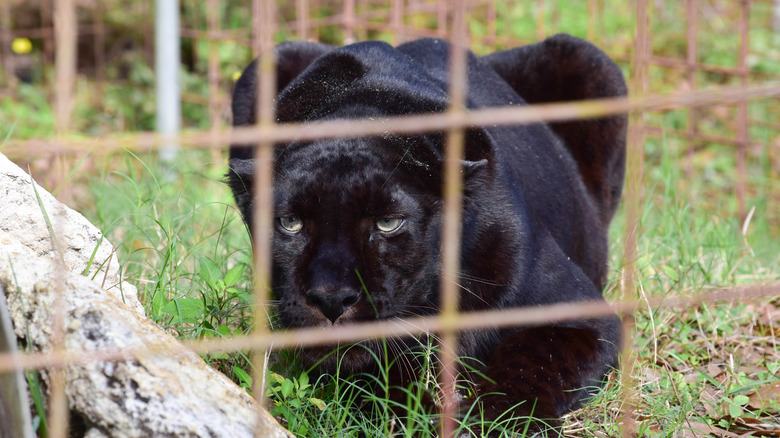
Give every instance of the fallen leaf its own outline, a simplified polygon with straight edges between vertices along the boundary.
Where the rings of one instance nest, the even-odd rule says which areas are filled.
[[[754,409],[761,410],[769,409],[772,405],[777,406],[780,402],[780,381],[775,381],[775,382],[759,387],[754,393],[749,396],[749,406]]]
[[[697,437],[695,438],[711,436],[733,438],[739,437],[739,435],[720,428],[715,426],[709,425],[705,423],[701,423],[692,421],[687,421],[687,426],[681,430],[685,433],[684,437]]]
[[[740,427],[749,431],[751,436],[770,436],[780,437],[780,424],[767,423],[755,418],[741,417],[734,420],[735,424]]]

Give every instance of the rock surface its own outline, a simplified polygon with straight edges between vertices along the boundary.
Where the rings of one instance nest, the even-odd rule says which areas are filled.
[[[83,254],[89,256],[100,239],[100,233],[75,212],[68,213],[49,196],[46,212],[60,211],[78,224],[73,232],[49,216],[62,230],[62,244],[67,243],[71,256],[64,256],[66,269],[51,248],[40,211],[30,210],[30,217],[17,214],[31,194],[12,193],[15,187],[26,187],[30,191],[29,177],[11,176],[0,161],[0,217],[21,221],[13,235],[6,225],[0,225],[0,281],[7,293],[8,306],[17,336],[35,351],[51,351],[53,347],[52,323],[58,300],[64,315],[64,348],[69,351],[86,351],[85,358],[101,350],[125,351],[152,348],[146,352],[117,361],[90,361],[65,367],[66,389],[69,408],[89,426],[85,436],[141,437],[254,437],[255,421],[260,421],[265,432],[261,436],[276,437],[291,436],[267,412],[258,407],[253,399],[226,377],[208,366],[202,359],[137,311],[137,301],[130,301],[128,294],[109,293],[100,287],[101,282],[84,276]],[[103,239],[108,248],[104,258],[112,257],[109,244]],[[6,203],[8,193],[14,204],[9,208]],[[44,199],[44,191],[38,187],[38,194]],[[107,279],[112,275],[110,268],[105,275]],[[120,285],[118,274],[113,281]],[[127,293],[127,284],[121,288]]]
[[[39,256],[53,257],[57,253],[54,248],[49,227],[50,223],[57,242],[61,245],[63,261],[67,270],[78,273],[85,273],[140,315],[144,313],[135,287],[121,280],[118,259],[111,244],[96,227],[80,214],[57,201],[53,196],[35,183],[30,176],[0,153],[0,231],[6,232]]]

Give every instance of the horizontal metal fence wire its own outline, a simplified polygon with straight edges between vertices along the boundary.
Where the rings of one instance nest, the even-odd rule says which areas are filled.
[[[306,329],[270,332],[262,323],[251,336],[189,342],[185,346],[199,353],[252,350],[260,363],[269,349],[435,332],[444,340],[443,352],[455,351],[456,331],[476,328],[530,325],[619,312],[629,316],[635,312],[666,307],[685,308],[707,301],[762,298],[779,295],[780,283],[715,289],[691,296],[636,300],[637,233],[642,199],[643,147],[648,138],[674,138],[685,143],[688,157],[697,149],[713,144],[731,147],[735,155],[737,214],[745,218],[748,187],[747,161],[754,155],[768,153],[775,167],[780,159],[780,120],[762,121],[751,117],[750,103],[780,115],[780,76],[756,60],[780,63],[776,52],[766,52],[751,43],[751,29],[772,27],[780,35],[780,6],[775,0],[733,0],[668,2],[587,0],[577,20],[586,22],[584,35],[624,66],[630,80],[629,98],[462,111],[466,62],[460,47],[470,47],[479,53],[531,43],[566,30],[573,17],[553,0],[527,1],[517,24],[498,19],[512,2],[496,0],[297,0],[293,2],[262,0],[241,3],[250,11],[247,23],[225,25],[224,8],[240,6],[233,2],[182,0],[182,39],[194,45],[203,42],[209,46],[204,74],[209,83],[207,95],[186,95],[182,98],[208,107],[209,129],[168,137],[149,132],[74,140],[58,135],[51,139],[7,140],[2,150],[11,157],[62,156],[87,151],[106,153],[127,149],[145,152],[172,141],[184,148],[223,148],[231,142],[259,144],[256,190],[259,196],[256,230],[269,230],[272,219],[269,164],[274,143],[288,140],[368,136],[387,132],[408,133],[439,131],[448,132],[445,196],[446,218],[442,236],[444,258],[442,276],[454,278],[458,270],[460,189],[458,157],[462,155],[464,128],[489,124],[515,124],[588,118],[625,113],[631,114],[625,194],[626,237],[623,249],[624,266],[619,284],[624,300],[610,304],[559,304],[531,309],[458,313],[455,282],[443,282],[441,314],[402,321],[381,321],[328,330]],[[334,121],[305,125],[275,125],[273,113],[274,84],[273,43],[280,39],[322,40],[345,43],[377,38],[396,44],[422,37],[446,38],[453,42],[450,92],[452,104],[446,113],[357,121]],[[64,134],[72,130],[75,77],[86,72],[99,84],[106,84],[107,40],[111,31],[102,18],[110,8],[127,8],[126,13],[147,18],[135,41],[151,49],[154,2],[145,0],[127,5],[122,1],[82,2],[71,0],[23,2],[0,1],[1,94],[15,97],[19,83],[15,73],[26,59],[10,51],[14,39],[27,38],[41,46],[38,62],[55,67],[53,82],[56,134]],[[141,350],[107,350],[87,354],[64,350],[62,310],[54,320],[55,348],[46,353],[0,354],[0,373],[18,369],[49,369],[52,377],[49,426],[50,436],[67,436],[68,420],[62,366],[164,354],[152,344]],[[218,48],[222,43],[250,47],[252,56],[261,56],[257,126],[228,129],[225,116],[229,103],[225,73],[220,71]],[[255,237],[255,265],[256,320],[263,320],[270,287],[270,234],[259,232]],[[706,26],[729,34],[730,60],[702,59],[702,46],[713,42],[701,37]],[[665,20],[680,31],[685,46],[683,58],[652,37],[652,20]],[[454,357],[443,358],[443,398],[453,397]],[[628,29],[607,29],[602,16],[606,10],[632,17]],[[632,393],[625,391],[623,436],[633,436]],[[685,126],[666,126],[660,113],[678,111],[685,112]],[[678,89],[654,89],[657,74],[680,78]],[[714,127],[703,123],[711,111],[726,112],[727,123]],[[454,410],[444,411],[442,436],[453,436]],[[751,136],[754,129],[768,130],[778,136],[765,152],[766,140]],[[262,386],[264,366],[256,366],[255,382]],[[531,29],[521,35],[513,29],[514,24]],[[265,394],[260,385],[254,394]],[[90,58],[86,67],[79,59]]]

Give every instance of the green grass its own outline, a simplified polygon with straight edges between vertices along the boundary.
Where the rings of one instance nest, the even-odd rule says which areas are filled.
[[[126,277],[138,285],[148,315],[169,331],[184,339],[230,336],[251,331],[251,257],[249,237],[222,179],[224,160],[203,151],[185,151],[169,181],[153,155],[136,156],[129,153],[93,158],[90,172],[75,176],[73,187],[89,188],[93,197],[78,208],[109,236],[118,249]],[[735,215],[733,156],[729,149],[715,146],[694,154],[690,176],[684,171],[684,145],[668,139],[648,139],[637,266],[641,295],[633,298],[694,295],[712,287],[771,282],[780,279],[777,216],[769,201],[772,181],[766,175],[761,160],[751,162],[749,207],[756,210],[743,236],[743,224]],[[779,405],[757,400],[756,395],[777,384],[780,361],[776,348],[777,318],[766,320],[766,312],[777,312],[777,300],[766,299],[754,303],[712,302],[691,308],[659,309],[635,313],[633,386],[640,436],[676,436],[691,428],[702,431],[703,426],[737,431],[745,417],[764,422],[777,421]],[[394,417],[382,390],[371,393],[352,379],[325,376],[313,381],[288,353],[276,356],[269,392],[273,413],[302,436],[332,436],[336,431],[347,436],[423,435],[435,433],[435,415],[422,409],[421,395],[435,392],[435,385],[410,389],[408,400],[413,415],[403,421]],[[617,435],[623,389],[616,372],[606,390],[587,407],[567,417],[567,431],[571,436]],[[251,387],[251,368],[247,352],[213,354],[203,358],[245,387]],[[619,277],[624,231],[624,213],[620,209],[612,227],[612,279]],[[606,291],[611,300],[621,299],[617,283]],[[494,423],[485,423],[484,428],[501,427]]]
[[[126,277],[137,283],[149,316],[182,339],[229,336],[251,330],[251,256],[249,239],[226,186],[221,182],[224,163],[205,151],[184,151],[170,181],[152,155],[136,156],[127,152],[93,164],[99,171],[87,178],[93,198],[81,209],[117,244]],[[751,162],[751,196],[747,206],[756,210],[743,236],[743,224],[736,216],[734,195],[723,191],[734,184],[733,155],[715,147],[694,154],[690,176],[683,168],[684,146],[669,139],[648,139],[637,264],[639,297],[691,296],[713,287],[771,282],[780,279],[777,215],[766,200],[773,181],[763,176],[762,162]],[[688,428],[712,427],[738,431],[739,418],[774,421],[780,413],[776,404],[758,402],[756,394],[777,383],[780,359],[765,311],[777,311],[777,301],[767,299],[756,302],[712,302],[691,308],[657,309],[635,313],[633,390],[636,394],[638,426],[644,436],[676,436]],[[290,352],[275,355],[268,394],[274,414],[302,436],[358,436],[361,431],[369,436],[432,434],[436,431],[435,415],[423,409],[422,394],[435,394],[435,383],[409,389],[408,404],[413,415],[404,420],[393,416],[382,373],[373,383],[379,390],[371,392],[348,376],[323,376],[313,381]],[[567,417],[567,432],[574,436],[614,436],[618,431],[618,413],[623,402],[619,376],[616,372],[607,388],[589,406]],[[251,366],[246,352],[212,354],[204,358],[246,388],[251,387]],[[621,207],[612,226],[611,278],[617,279],[620,272],[625,218]],[[607,298],[621,300],[617,282],[608,287]],[[495,423],[485,423],[484,428],[501,427]],[[468,421],[480,422],[477,413]]]
[[[126,277],[137,284],[148,315],[169,331],[184,339],[216,337],[245,333],[253,327],[249,306],[251,302],[251,253],[247,231],[233,205],[228,188],[222,182],[224,169],[221,164],[207,163],[211,155],[202,151],[185,152],[172,180],[163,182],[165,172],[152,155],[140,157],[127,153],[101,163],[107,170],[87,179],[94,199],[83,210],[117,245]],[[291,352],[281,352],[273,357],[267,395],[273,402],[271,411],[287,426],[302,436],[331,436],[335,434],[377,436],[400,434],[404,436],[434,435],[437,429],[435,413],[426,410],[422,398],[427,395],[436,396],[436,380],[430,375],[422,376],[426,384],[405,389],[412,414],[402,421],[393,415],[394,402],[387,398],[387,374],[351,376],[320,376],[315,382],[309,379],[310,370],[304,369]],[[252,387],[251,368],[247,352],[211,354],[203,358],[248,390]],[[424,345],[422,356],[424,361],[433,357],[431,345]],[[383,371],[390,366],[384,355],[376,358]],[[502,423],[487,423],[484,430],[500,428]],[[421,373],[435,372],[425,366]]]
[[[750,432],[750,421],[777,425],[780,414],[777,393],[771,391],[779,382],[780,356],[776,346],[777,298],[770,298],[753,302],[709,302],[690,308],[657,309],[635,313],[633,390],[636,396],[639,436],[693,436],[691,430],[710,435],[726,430],[736,433]],[[747,226],[737,218],[733,186],[735,177],[733,151],[715,145],[694,155],[690,176],[684,170],[685,146],[666,139],[647,139],[645,175],[637,267],[639,296],[631,297],[642,300],[646,297],[693,296],[714,287],[773,282],[780,280],[777,215],[768,202],[773,181],[765,176],[760,162],[753,163],[750,180],[751,190],[756,195],[747,201],[747,209],[755,209],[753,218]],[[598,436],[592,429],[600,430],[608,436],[616,436],[622,389],[616,382],[589,406],[572,415],[569,426],[575,436]],[[624,233],[623,211],[619,211],[612,229],[612,261],[615,279],[622,264],[621,255]],[[617,300],[619,293],[616,287],[610,294]]]
[[[138,156],[128,153],[73,159],[68,183],[55,187],[62,196],[82,199],[75,207],[101,228],[117,248],[125,277],[137,285],[149,317],[181,339],[228,337],[252,331],[251,244],[227,188],[221,181],[226,168],[224,152],[184,151],[172,172],[164,171],[153,154]],[[770,160],[769,146],[777,139],[776,121],[780,100],[751,101],[748,112],[755,123],[748,134],[759,145],[749,150],[746,210],[753,212],[748,224],[736,215],[734,147],[718,144],[692,145],[672,133],[688,129],[688,112],[683,110],[646,114],[647,123],[663,128],[664,136],[646,139],[637,268],[637,296],[624,296],[619,283],[626,219],[621,206],[611,228],[611,283],[605,294],[611,300],[693,296],[712,288],[780,281],[780,192],[777,188],[777,163]],[[666,308],[635,312],[628,376],[613,372],[606,387],[588,406],[566,417],[565,434],[578,437],[619,436],[627,392],[639,435],[660,437],[743,434],[759,424],[779,424],[780,354],[777,347],[780,323],[777,297],[750,302],[708,302],[689,308]],[[437,429],[435,414],[425,411],[422,398],[437,391],[431,370],[421,369],[423,384],[406,389],[408,418],[396,418],[386,394],[387,376],[314,376],[287,352],[278,352],[272,360],[268,391],[273,414],[300,436],[434,436]],[[99,90],[90,78],[78,79],[73,130],[88,135],[153,129],[153,73],[140,52],[130,50],[108,61],[105,87]],[[0,139],[48,138],[54,134],[54,114],[44,86],[21,84],[15,97],[0,97]],[[705,63],[733,68],[737,63],[736,1],[699,2],[699,60]],[[601,0],[593,25],[595,42],[619,59],[628,75],[634,25],[634,5],[621,0]],[[186,129],[206,128],[210,120],[204,102],[209,94],[206,79],[208,43],[185,39],[185,50],[195,53],[193,71],[184,71],[183,123]],[[653,54],[686,59],[684,2],[650,2]],[[780,75],[780,47],[768,24],[772,4],[752,3],[749,64],[757,81],[765,75]],[[497,2],[496,34],[531,41],[536,40],[536,2]],[[588,36],[587,1],[549,0],[543,16],[547,34],[563,31],[582,37]],[[245,388],[252,388],[252,367],[247,351],[209,354],[203,358]],[[229,40],[217,43],[222,94],[230,90],[230,78],[249,61],[250,50]],[[700,131],[717,136],[734,136],[735,108],[713,107],[697,111]],[[653,66],[649,72],[651,93],[679,92],[686,72]],[[251,15],[243,2],[222,2],[223,28],[246,28]],[[184,21],[194,28],[205,26],[204,5],[186,1]],[[520,419],[481,423],[476,411],[469,426],[483,432],[511,427]],[[736,83],[724,74],[698,72],[695,80],[703,87]],[[108,21],[132,29],[141,16],[116,15],[120,8],[106,7]],[[337,44],[345,37],[339,26],[325,26],[317,34],[321,41]],[[429,15],[419,14],[406,17],[414,26],[434,26]],[[487,35],[488,27],[474,18],[469,27],[473,36]],[[367,30],[361,37],[392,41],[392,33]],[[496,48],[475,43],[474,50],[483,54]],[[335,13],[329,5],[316,12],[320,17]],[[424,343],[422,351],[430,358],[433,347]],[[389,367],[384,358],[376,358],[382,369]],[[44,69],[37,77],[46,78],[52,73]]]

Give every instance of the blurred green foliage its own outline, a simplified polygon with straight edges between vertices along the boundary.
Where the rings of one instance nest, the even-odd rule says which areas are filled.
[[[122,131],[153,131],[155,122],[153,52],[153,10],[140,4],[128,5],[118,0],[105,0],[97,13],[106,29],[104,82],[96,82],[94,50],[82,35],[79,57],[80,73],[78,78],[72,130],[92,135],[101,135]],[[469,15],[469,30],[472,36],[472,47],[479,55],[506,47],[506,37],[530,43],[537,40],[540,27],[546,35],[563,32],[590,39],[619,61],[628,76],[636,14],[634,3],[618,0],[579,1],[569,0],[552,0],[542,3],[497,0],[494,4],[496,21],[490,25],[486,6],[475,7]],[[210,41],[188,33],[182,39],[182,121],[184,129],[205,129],[210,126],[208,64],[212,48],[218,67],[218,98],[222,104],[218,120],[224,125],[229,117],[225,106],[232,88],[232,82],[253,57],[250,48],[251,4],[242,0],[217,1],[219,31],[236,36]],[[6,93],[0,100],[0,135],[15,122],[14,139],[53,136],[53,66],[34,61],[31,84],[21,84],[15,93]],[[737,66],[739,47],[738,19],[742,13],[737,2],[725,0],[698,3],[698,55],[701,62],[708,65],[732,68]],[[772,4],[750,3],[749,54],[747,62],[757,80],[780,74],[780,39],[773,32],[770,23]],[[687,56],[685,2],[650,2],[652,54],[680,59]],[[356,29],[354,38],[397,42],[388,22],[389,3],[358,3],[357,12],[374,13],[371,24],[385,25],[387,31],[376,28]],[[649,92],[666,93],[678,90],[687,79],[685,71],[653,66],[651,70]],[[180,17],[183,28],[201,32],[207,31],[209,10],[206,2],[183,0]],[[307,36],[329,44],[342,44],[347,36],[340,25],[329,22],[320,25]],[[311,21],[325,19],[341,12],[341,2],[324,1],[310,7]],[[437,29],[436,14],[417,12],[405,15],[404,24],[411,27]],[[699,87],[737,83],[737,79],[720,73],[699,72],[695,77]],[[714,135],[733,135],[733,128],[717,116],[702,118],[703,130]],[[294,3],[279,1],[280,24],[298,19]],[[772,122],[779,106],[774,104],[771,111],[750,114],[759,121]],[[42,60],[42,39],[33,39],[31,58]],[[295,39],[296,33],[281,26],[275,38],[279,41]],[[497,38],[492,44],[477,41],[493,32]],[[665,128],[686,129],[683,119]]]

